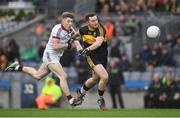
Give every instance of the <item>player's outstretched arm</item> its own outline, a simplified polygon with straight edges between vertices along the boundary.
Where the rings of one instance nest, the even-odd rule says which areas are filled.
[[[103,44],[104,37],[96,37],[96,42],[95,42],[91,45],[88,47],[86,48],[90,51],[91,51],[96,49],[101,46],[102,42]]]

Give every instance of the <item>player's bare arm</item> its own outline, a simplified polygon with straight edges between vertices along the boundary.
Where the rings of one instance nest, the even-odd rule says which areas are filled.
[[[95,42],[91,45],[88,47],[86,48],[90,51],[94,50],[101,46],[102,42],[103,44],[104,37],[97,37]]]

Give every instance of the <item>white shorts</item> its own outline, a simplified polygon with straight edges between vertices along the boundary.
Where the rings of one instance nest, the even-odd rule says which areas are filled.
[[[42,60],[44,62],[42,63],[46,65],[46,66],[51,63],[60,63],[60,58],[61,56],[47,52],[44,52]]]

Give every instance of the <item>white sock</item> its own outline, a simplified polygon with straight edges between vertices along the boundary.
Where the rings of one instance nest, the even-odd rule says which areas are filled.
[[[83,89],[85,88],[81,87],[80,92],[84,95],[85,95],[87,91]]]
[[[18,71],[20,66],[21,65],[19,65],[15,67],[15,70]]]
[[[73,104],[74,98],[71,98],[69,101],[70,104]]]

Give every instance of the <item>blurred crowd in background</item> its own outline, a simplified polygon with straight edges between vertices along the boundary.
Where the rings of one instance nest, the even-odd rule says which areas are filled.
[[[173,77],[171,73],[169,72],[168,72],[163,76],[161,77],[159,73],[154,74],[152,81],[148,87],[146,88],[147,90],[147,92],[144,97],[144,108],[180,108],[180,74],[175,80]]]
[[[98,0],[96,4],[96,12],[100,13],[104,15],[108,15],[110,13],[116,13],[117,15],[124,14],[132,14],[141,13],[149,11],[165,12],[170,13],[179,14],[180,12],[180,4],[178,0]]]

